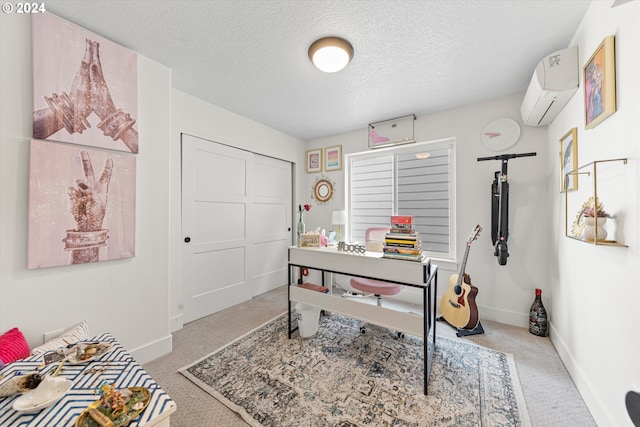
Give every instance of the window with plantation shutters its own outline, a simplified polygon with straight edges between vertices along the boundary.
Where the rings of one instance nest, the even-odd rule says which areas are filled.
[[[414,217],[415,228],[420,234],[424,252],[429,256],[439,258],[453,258],[454,252],[453,189],[453,140],[430,143],[414,144],[348,156],[349,232],[351,241],[364,242],[366,229],[370,227],[390,227],[390,215],[410,215]]]

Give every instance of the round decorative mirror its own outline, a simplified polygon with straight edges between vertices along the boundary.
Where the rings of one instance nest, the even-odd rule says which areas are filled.
[[[325,179],[321,179],[316,182],[314,189],[314,196],[318,201],[323,203],[328,201],[332,198],[333,194],[333,184],[329,181]]]

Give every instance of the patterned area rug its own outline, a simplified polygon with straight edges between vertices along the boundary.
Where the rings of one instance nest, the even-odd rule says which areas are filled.
[[[427,396],[423,395],[423,352],[422,339],[409,336],[398,340],[390,330],[370,325],[366,334],[361,334],[357,321],[336,314],[321,317],[318,333],[311,338],[301,339],[296,332],[290,341],[287,337],[286,313],[180,371],[184,375],[240,415],[252,426],[490,426],[531,426],[512,356],[460,340],[437,337],[435,356]]]

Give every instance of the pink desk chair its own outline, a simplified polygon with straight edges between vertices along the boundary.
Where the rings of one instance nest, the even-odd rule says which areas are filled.
[[[377,299],[377,306],[382,306],[382,296],[397,295],[404,287],[398,284],[358,277],[352,277],[350,280],[351,287],[366,294],[366,293],[373,294]],[[375,227],[366,229],[365,239],[366,251],[378,252],[382,252],[386,234],[391,229],[380,227]],[[361,332],[364,333],[365,329],[364,325],[360,325]]]

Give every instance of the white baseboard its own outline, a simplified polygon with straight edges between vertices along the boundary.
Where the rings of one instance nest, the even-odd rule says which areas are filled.
[[[169,354],[172,350],[172,335],[169,334],[165,337],[132,350],[129,352],[140,365],[156,359],[164,355]]]
[[[183,316],[182,312],[178,315],[169,318],[170,333],[172,333],[179,330],[184,326]]]
[[[565,341],[554,326],[550,321],[550,337],[559,355],[595,421],[598,426],[615,426],[614,419],[606,408],[593,385],[574,359]]]
[[[528,327],[529,320],[528,313],[517,312],[501,309],[497,309],[493,307],[478,305],[478,311],[480,320],[489,320],[517,327]]]

